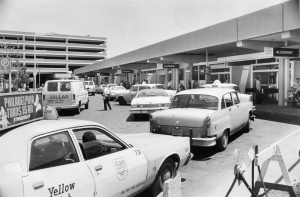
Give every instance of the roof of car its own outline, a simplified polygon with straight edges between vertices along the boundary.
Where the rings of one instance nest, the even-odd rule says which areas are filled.
[[[231,86],[238,86],[236,84],[228,83],[223,83],[218,85],[222,86],[226,86],[224,87]],[[201,87],[209,87],[213,85],[214,84],[206,84]]]
[[[136,84],[134,85],[132,86],[150,86],[161,85],[163,84]]]
[[[222,96],[227,93],[230,92],[236,92],[236,91],[232,89],[222,88],[202,88],[200,89],[191,89],[179,92],[178,94],[177,92],[177,95],[192,94],[203,94],[215,96],[217,97]]]
[[[162,89],[142,89],[144,90],[140,90],[140,92],[164,92],[164,90]]]
[[[46,83],[49,82],[63,82],[61,81],[66,82],[83,82],[80,80],[76,80],[68,79],[64,79],[62,80],[47,80]]]

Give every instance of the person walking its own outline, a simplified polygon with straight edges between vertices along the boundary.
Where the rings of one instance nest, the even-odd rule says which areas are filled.
[[[297,90],[293,93],[297,96],[297,100],[300,96],[300,78],[296,78],[296,80],[293,85],[293,87]]]
[[[262,101],[262,97],[261,92],[262,94],[261,89],[261,82],[260,82],[258,77],[255,78],[256,84],[256,91],[255,100],[257,104],[260,104]]]
[[[110,98],[109,90],[107,86],[104,87],[103,96],[104,110],[107,110],[107,105],[111,111],[112,110],[111,106],[109,102]]]

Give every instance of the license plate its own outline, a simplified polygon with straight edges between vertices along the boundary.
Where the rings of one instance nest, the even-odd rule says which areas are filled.
[[[172,129],[172,135],[178,136],[182,136],[183,134],[183,130],[181,129]]]

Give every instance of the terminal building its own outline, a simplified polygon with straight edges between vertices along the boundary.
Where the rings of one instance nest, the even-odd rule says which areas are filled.
[[[265,102],[272,102],[281,106],[287,105],[286,100],[288,97],[288,90],[297,77],[300,77],[300,63],[299,59],[300,37],[300,23],[299,0],[290,0],[258,11],[216,24],[195,31],[154,44],[99,62],[74,70],[75,75],[96,76],[106,76],[109,83],[118,83],[122,80],[126,81],[132,84],[134,79],[140,81],[146,78],[149,83],[172,84],[172,89],[177,89],[180,82],[187,88],[197,88],[206,83],[211,83],[217,79],[224,83],[225,82],[237,84],[240,88],[242,92],[251,94],[254,90],[255,86],[255,78],[258,77],[261,82],[261,86],[264,91]]]
[[[15,53],[19,53],[19,60],[21,64],[26,65],[28,74],[29,73],[32,78],[35,70],[36,70],[36,79],[37,85],[44,83],[46,79],[69,78],[74,70],[94,63],[106,59],[107,39],[102,37],[85,36],[75,35],[68,35],[53,33],[22,32],[20,31],[10,31],[0,30],[0,44],[4,44],[9,48],[13,48],[13,50],[8,50],[4,48],[0,48],[0,54]]]

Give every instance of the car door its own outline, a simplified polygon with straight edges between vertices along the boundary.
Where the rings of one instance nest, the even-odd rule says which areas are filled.
[[[83,128],[72,129],[75,135],[81,148],[85,161],[93,175],[95,180],[97,196],[101,197],[120,196],[128,196],[140,190],[145,182],[147,174],[148,163],[146,158],[142,151],[137,148],[130,147],[120,140],[115,137],[103,128],[91,127]]]
[[[234,100],[234,105],[238,106],[237,107],[238,113],[238,117],[239,121],[238,119],[239,124],[238,125],[238,129],[239,129],[243,126],[245,121],[244,122],[244,117],[241,116],[246,113],[243,112],[242,104],[241,104],[237,94],[236,92],[232,92],[231,94],[232,96],[233,102]]]
[[[68,130],[64,130],[62,131],[54,132],[50,134],[39,136],[31,140],[28,150],[29,150],[28,175],[23,177],[22,179],[24,187],[24,197],[38,197],[47,196],[52,197],[56,196],[63,197],[83,197],[81,196],[93,197],[95,192],[95,184],[93,176],[85,162],[79,160],[78,152],[76,150],[72,139]]]
[[[238,107],[235,105],[234,104],[231,94],[232,93],[228,93],[226,94],[225,94],[223,98],[225,101],[226,106],[229,112],[231,121],[231,126],[230,133],[232,133],[236,132],[239,126],[239,122],[237,121],[239,121],[238,112]]]
[[[131,100],[130,101],[134,98],[139,90],[139,86],[132,86],[130,93],[131,95]]]

